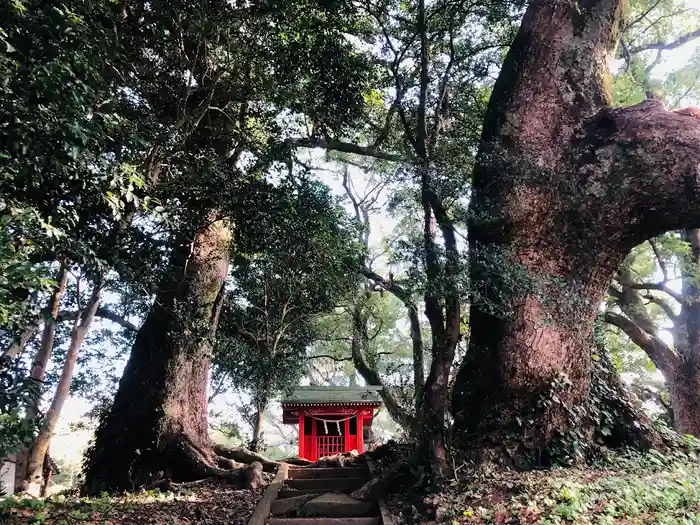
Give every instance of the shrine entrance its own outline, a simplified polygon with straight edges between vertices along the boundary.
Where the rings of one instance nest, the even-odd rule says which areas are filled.
[[[283,400],[283,423],[299,425],[299,457],[314,461],[321,457],[344,453],[355,450],[359,453],[364,452],[363,429],[371,426],[375,410],[381,406],[376,387],[300,387],[297,391]]]

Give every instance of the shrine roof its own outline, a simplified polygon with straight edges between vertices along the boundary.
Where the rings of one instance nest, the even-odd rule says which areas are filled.
[[[283,407],[299,406],[346,405],[361,405],[380,406],[382,403],[379,393],[382,387],[372,386],[344,387],[315,386],[302,386],[280,401]]]

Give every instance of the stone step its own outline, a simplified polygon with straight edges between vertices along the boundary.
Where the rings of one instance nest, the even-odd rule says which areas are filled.
[[[371,502],[356,500],[345,494],[329,493],[325,493],[303,504],[297,511],[297,516],[302,517],[317,517],[340,518],[368,517],[379,514],[375,504]]]
[[[347,478],[363,478],[365,479],[369,477],[369,470],[365,467],[349,467],[347,468],[290,468],[288,472],[288,478],[292,479]]]
[[[377,517],[334,518],[322,518],[271,518],[266,521],[266,525],[381,525],[381,518]]]
[[[310,479],[289,479],[285,480],[285,486],[295,489],[302,490],[317,490],[325,492],[351,492],[360,488],[366,483],[366,479],[362,478],[312,478]]]
[[[363,517],[378,515],[378,509],[376,503],[356,500],[344,494],[330,493],[318,494],[307,494],[300,496],[278,499],[271,503],[270,515],[277,517]]]
[[[310,494],[319,495],[323,494],[325,491],[320,489],[302,490],[288,490],[283,487],[278,493],[277,498],[280,499],[290,498],[302,496]]]
[[[318,496],[315,494],[303,494],[305,495],[293,496],[291,497],[278,499],[272,502],[270,512],[274,516],[280,516],[295,513],[306,503]]]

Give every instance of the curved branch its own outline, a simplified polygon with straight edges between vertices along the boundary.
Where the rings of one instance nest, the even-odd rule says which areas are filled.
[[[625,283],[625,285],[633,289],[638,290],[650,290],[661,291],[669,295],[675,300],[680,303],[682,300],[681,294],[672,290],[668,286],[665,282],[655,283],[641,283],[633,282],[631,283]]]
[[[666,374],[676,369],[680,362],[680,358],[678,354],[657,335],[650,334],[643,330],[629,319],[621,315],[607,311],[604,318],[606,322],[621,329],[627,335],[631,341],[641,348],[661,371]]]
[[[416,428],[417,422],[416,418],[401,407],[389,389],[383,382],[376,370],[369,366],[362,352],[362,344],[363,320],[361,306],[359,305],[352,311],[353,333],[351,348],[352,361],[358,373],[361,375],[368,385],[382,387],[379,393],[389,413],[394,420],[405,428],[412,431]]]
[[[659,42],[646,44],[634,47],[629,49],[629,54],[638,54],[638,53],[650,50],[666,51],[675,49],[695,39],[700,37],[700,29],[696,30],[686,34],[673,41],[666,43]]]
[[[643,297],[653,303],[659,306],[670,320],[675,323],[678,317],[674,311],[672,307],[668,302],[661,298],[650,294],[648,294]]]
[[[416,396],[417,404],[420,397],[420,394],[425,385],[424,356],[424,347],[420,323],[420,319],[417,307],[411,296],[410,292],[393,281],[393,279],[388,280],[382,277],[368,267],[363,267],[360,272],[367,278],[393,295],[405,305],[409,319],[411,332],[414,374],[414,387],[416,391]]]

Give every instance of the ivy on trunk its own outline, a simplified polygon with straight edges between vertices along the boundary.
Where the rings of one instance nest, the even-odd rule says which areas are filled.
[[[530,5],[495,86],[485,123],[472,194],[470,234],[471,278],[476,289],[486,290],[471,310],[471,334],[469,350],[457,377],[452,402],[458,440],[467,448],[477,437],[499,444],[506,432],[519,432],[518,415],[528,411],[562,381],[566,386],[556,392],[559,401],[539,411],[528,433],[520,432],[519,440],[530,449],[548,449],[573,426],[569,411],[585,405],[591,386],[591,332],[600,302],[614,273],[632,247],[663,232],[700,223],[698,172],[700,119],[667,110],[655,99],[627,108],[610,108],[608,64],[618,39],[624,3],[619,0],[539,1]],[[510,274],[525,275],[525,283],[513,283]],[[504,266],[494,267],[493,261],[503,261]]]

